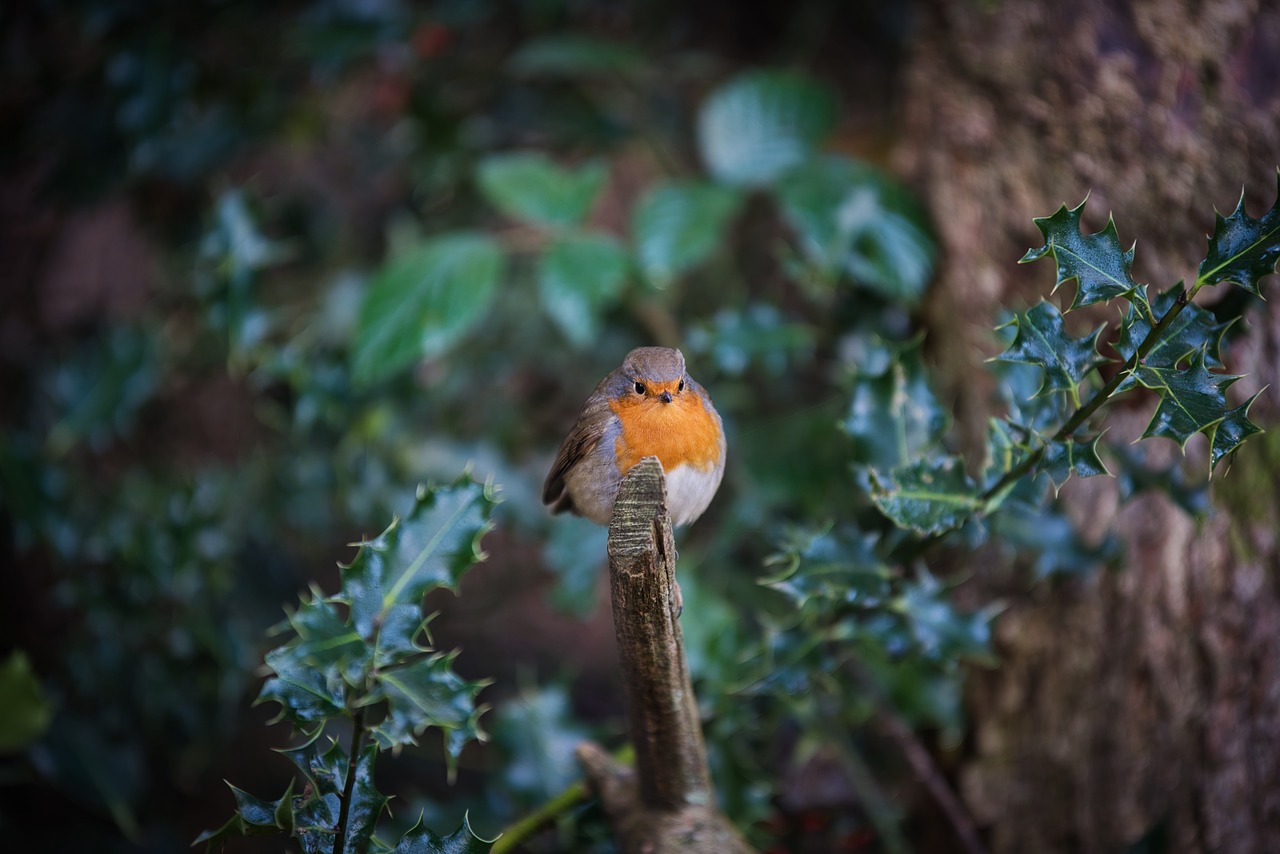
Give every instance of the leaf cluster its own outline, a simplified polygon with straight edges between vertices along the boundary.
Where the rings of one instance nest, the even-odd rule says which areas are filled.
[[[289,614],[284,630],[290,639],[265,655],[269,673],[257,702],[273,702],[303,741],[285,752],[304,776],[304,790],[295,793],[293,782],[279,799],[264,802],[232,786],[237,813],[221,828],[204,833],[197,841],[212,845],[239,836],[283,834],[297,839],[304,852],[396,852],[400,854],[478,854],[489,849],[466,825],[442,840],[418,823],[393,845],[381,843],[374,833],[389,799],[375,788],[372,771],[380,754],[416,744],[428,729],[440,730],[450,775],[455,772],[458,754],[467,742],[485,737],[477,722],[485,707],[476,707],[475,697],[486,683],[464,680],[451,669],[456,654],[434,649],[422,610],[422,597],[435,588],[454,590],[465,570],[485,556],[478,548],[496,501],[493,488],[464,477],[449,486],[420,486],[412,510],[374,539],[362,541],[354,559],[342,568],[342,590],[328,598],[315,591]],[[351,738],[344,740],[326,734],[338,722],[349,722]]]

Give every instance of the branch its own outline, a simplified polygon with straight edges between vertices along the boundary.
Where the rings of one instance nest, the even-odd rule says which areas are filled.
[[[684,654],[675,579],[675,553],[672,528],[666,505],[666,486],[660,462],[652,457],[642,460],[622,481],[609,530],[608,548],[614,621],[627,700],[628,721],[636,756],[634,773],[593,745],[583,745],[577,752],[589,782],[610,815],[622,852],[640,851],[655,854],[748,854],[753,851],[716,807],[696,703]]]

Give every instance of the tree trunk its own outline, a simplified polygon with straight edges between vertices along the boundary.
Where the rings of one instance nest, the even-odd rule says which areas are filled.
[[[1069,484],[1064,495],[1081,530],[1097,535],[1113,524],[1127,547],[1122,568],[1069,583],[1019,586],[998,626],[1000,668],[974,676],[968,701],[975,726],[974,754],[961,773],[962,793],[998,852],[1117,851],[1151,833],[1170,851],[1270,852],[1280,845],[1280,549],[1279,441],[1274,432],[1246,443],[1228,477],[1214,476],[1212,516],[1201,524],[1151,492],[1118,508],[1115,482],[1102,478]],[[1096,231],[1113,210],[1124,243],[1139,239],[1134,276],[1162,289],[1194,274],[1212,224],[1212,208],[1230,212],[1243,185],[1254,216],[1273,203],[1280,150],[1280,5],[1254,2],[1069,2],[934,0],[924,5],[907,77],[899,165],[932,209],[944,252],[940,280],[926,310],[932,348],[944,370],[972,448],[991,405],[979,360],[995,351],[989,332],[1001,306],[1026,307],[1046,293],[1054,279],[1050,264],[1015,265],[1025,248],[1042,243],[1030,220],[1090,196],[1086,220]],[[1280,396],[1280,316],[1272,304],[1247,314],[1247,333],[1231,345],[1228,368],[1249,375],[1231,390],[1237,402],[1268,383],[1250,418],[1274,431]],[[1112,411],[1108,440],[1129,442],[1143,431],[1150,405]],[[1206,476],[1207,447],[1197,440],[1186,449],[1199,479]],[[997,573],[979,569],[978,583],[997,588]],[[1280,281],[1271,277],[1262,286],[1274,296]]]

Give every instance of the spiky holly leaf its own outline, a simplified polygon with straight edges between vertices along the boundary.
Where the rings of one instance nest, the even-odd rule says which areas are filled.
[[[296,640],[268,652],[265,660],[273,675],[265,681],[255,703],[276,702],[281,706],[280,716],[299,726],[345,715],[349,686],[339,667],[320,665],[311,653],[308,642]],[[336,637],[339,644],[346,645],[348,632],[344,631]]]
[[[1092,334],[1074,339],[1066,333],[1062,315],[1053,304],[1042,301],[1028,311],[1017,314],[1009,323],[1016,331],[1013,342],[996,359],[1004,361],[1032,364],[1040,367],[1043,373],[1042,384],[1035,396],[1041,396],[1063,391],[1076,400],[1078,386],[1095,367],[1108,361],[1097,352],[1097,340],[1104,327],[1099,326]]]
[[[418,605],[428,591],[442,587],[454,590],[462,574],[475,563],[485,558],[478,543],[491,526],[490,515],[497,499],[491,486],[477,483],[466,475],[448,486],[420,486],[413,510],[403,519],[396,519],[377,539],[362,542],[354,560],[342,568],[343,591],[335,599],[349,604],[356,630],[365,638],[372,637],[376,627],[383,624],[390,609],[397,605]]]
[[[1039,471],[1048,474],[1056,492],[1073,475],[1084,478],[1108,473],[1105,465],[1098,454],[1099,436],[1091,440],[1050,441],[1046,443],[1045,452],[1038,467]]]
[[[444,838],[439,837],[424,825],[421,814],[418,821],[402,838],[394,849],[393,854],[487,854],[496,840],[484,840],[475,834],[469,823],[469,816],[464,816],[463,824],[455,832]]]
[[[1227,412],[1223,420],[1210,429],[1211,444],[1210,473],[1220,460],[1235,452],[1248,437],[1264,432],[1261,428],[1249,421],[1247,417],[1248,410],[1261,392],[1260,390],[1241,405]]]
[[[981,506],[975,486],[964,471],[962,461],[957,457],[946,457],[939,460],[922,459],[913,464],[895,469],[885,474],[870,470],[871,498],[879,510],[899,527],[911,529],[926,535],[937,534],[960,526]]]
[[[1225,389],[1237,380],[1240,376],[1212,373],[1207,369],[1205,351],[1200,349],[1192,358],[1190,365],[1185,369],[1139,365],[1133,373],[1138,383],[1159,393],[1161,401],[1141,438],[1164,437],[1173,440],[1183,447],[1195,432],[1208,432],[1227,416]]]
[[[793,531],[783,544],[783,550],[770,558],[769,563],[783,567],[778,573],[760,582],[791,598],[797,607],[803,608],[811,603],[845,605],[861,608],[879,607],[891,593],[890,583],[893,573],[875,554],[876,535],[849,528],[834,529],[829,527],[819,530]]]
[[[1145,355],[1144,363],[1151,366],[1170,367],[1178,364],[1197,351],[1202,350],[1206,353],[1206,364],[1212,367],[1221,367],[1220,347],[1222,336],[1231,323],[1218,323],[1212,314],[1195,304],[1186,305]],[[1130,305],[1122,321],[1119,339],[1115,346],[1125,360],[1131,359],[1153,328],[1151,315],[1157,322],[1173,308],[1184,289],[1181,281],[1147,301],[1148,287],[1143,285],[1138,293],[1141,299],[1135,299]],[[1144,304],[1149,306],[1152,315],[1141,309]]]
[[[929,387],[921,355],[921,347],[919,340],[900,349],[888,344],[884,349],[889,362],[878,374],[859,374],[854,380],[848,415],[840,424],[853,441],[853,457],[860,463],[883,470],[901,466],[918,457],[921,451],[936,444],[947,426],[947,416]]]
[[[1027,263],[1052,254],[1057,266],[1057,278],[1054,288],[1072,280],[1077,281],[1077,291],[1070,310],[1130,294],[1139,286],[1130,273],[1134,255],[1133,247],[1126,251],[1121,248],[1114,222],[1109,216],[1106,227],[1101,231],[1089,234],[1081,233],[1081,219],[1087,200],[1072,210],[1064,205],[1050,217],[1041,217],[1034,220],[1046,241],[1042,247],[1029,250],[1019,263]]]
[[[1280,259],[1280,191],[1276,203],[1260,218],[1254,219],[1245,212],[1243,192],[1235,211],[1227,217],[1215,212],[1215,227],[1213,235],[1209,237],[1208,254],[1198,269],[1197,286],[1212,285],[1225,281],[1234,282],[1252,293],[1260,295],[1260,279],[1275,273]],[[1280,169],[1277,173],[1278,192],[1280,190]]]
[[[206,851],[212,851],[215,847],[222,847],[229,839],[268,835],[291,834],[293,830],[293,795],[294,781],[291,780],[284,794],[275,801],[267,801],[256,797],[228,783],[236,802],[236,811],[226,823],[217,829],[204,831],[193,841],[192,846],[206,843]]]
[[[380,669],[398,665],[431,651],[428,625],[433,616],[423,619],[421,605],[405,603],[389,608],[378,632],[373,655],[374,666]],[[427,644],[420,643],[419,639],[426,640]]]
[[[463,745],[472,740],[484,740],[478,725],[478,719],[485,709],[475,707],[475,697],[488,681],[465,681],[452,670],[452,664],[457,655],[456,651],[417,659],[405,666],[374,673],[379,688],[370,702],[385,698],[387,705],[387,717],[371,731],[377,743],[385,749],[417,743],[417,738],[429,727],[444,729],[447,761],[451,776],[455,769],[457,757]]]

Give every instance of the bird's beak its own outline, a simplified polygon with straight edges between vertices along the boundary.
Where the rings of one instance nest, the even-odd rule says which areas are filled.
[[[673,399],[671,392],[668,390],[664,390],[660,396],[660,399],[665,403],[671,403]]]

